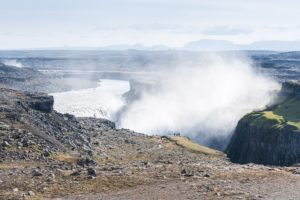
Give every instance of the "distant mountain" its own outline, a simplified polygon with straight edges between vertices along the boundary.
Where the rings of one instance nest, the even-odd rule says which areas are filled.
[[[249,44],[241,45],[243,44],[236,44],[229,41],[223,40],[200,40],[198,41],[190,42],[185,45],[184,44],[183,50],[201,51],[222,51],[243,50],[250,50],[269,51],[300,51],[300,41],[259,41]]]
[[[163,45],[146,46],[139,43],[131,45],[127,44],[112,45],[106,46],[95,47],[75,46],[51,47],[47,48],[23,49],[21,50],[82,50],[80,51],[98,50],[104,51],[111,50],[117,50],[121,51],[126,50],[154,51],[175,50],[200,51],[234,51],[238,50],[269,51],[300,51],[300,41],[259,41],[248,44],[236,44],[230,41],[224,40],[202,39],[204,40],[193,41],[186,43],[183,47],[179,48],[174,48]]]
[[[144,50],[155,51],[166,50],[170,49],[170,47],[162,45],[146,46],[142,45],[144,44],[136,43],[138,44],[130,45],[125,44],[121,45],[113,45],[101,47],[97,47],[94,49],[99,50]]]
[[[103,47],[95,48],[98,50],[127,50],[131,49],[138,50],[148,50],[152,51],[173,49],[176,50],[200,51],[234,51],[238,50],[269,51],[300,51],[300,41],[259,41],[248,44],[236,44],[230,41],[224,40],[202,39],[204,40],[192,41],[187,43],[181,48],[173,48],[162,45],[152,46],[145,46],[141,44],[129,45],[115,45]]]
[[[78,50],[82,51],[95,50],[105,50],[103,51],[110,50],[121,50],[119,51],[128,50],[135,50],[154,51],[161,51],[171,49],[170,47],[162,45],[144,46],[143,44],[137,43],[138,44],[129,45],[127,44],[113,45],[98,47],[94,47],[76,46],[69,46],[57,47],[41,48],[29,49],[32,50]]]
[[[196,41],[190,42],[186,44],[182,47],[183,50],[202,51],[215,51],[234,50],[240,50],[239,46],[229,41],[223,40],[198,40],[200,41]]]
[[[259,42],[255,42],[248,45],[238,45],[242,48],[240,49],[249,50],[264,50],[283,51],[300,51],[300,41],[257,41]]]

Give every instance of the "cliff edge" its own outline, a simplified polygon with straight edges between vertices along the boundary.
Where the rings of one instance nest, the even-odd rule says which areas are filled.
[[[234,134],[226,150],[228,156],[232,162],[241,163],[250,163],[250,162],[259,164],[276,165],[289,166],[300,162],[300,84],[296,82],[286,82],[282,84],[282,88],[279,94],[277,104],[265,110],[250,113],[245,116],[239,121]]]

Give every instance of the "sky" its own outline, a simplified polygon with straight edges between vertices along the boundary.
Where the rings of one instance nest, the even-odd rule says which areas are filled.
[[[240,0],[124,0],[0,0],[0,49],[36,48],[47,47],[76,46],[88,46],[92,47],[121,44],[130,44],[141,43],[145,45],[165,45],[178,48],[188,42],[204,39],[228,40],[240,44],[246,44],[256,41],[267,40],[300,41],[300,1],[294,0],[254,0],[248,1]]]

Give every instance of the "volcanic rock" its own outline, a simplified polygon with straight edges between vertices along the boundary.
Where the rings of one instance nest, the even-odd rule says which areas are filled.
[[[284,83],[277,104],[264,110],[251,113],[245,116],[239,121],[234,134],[226,150],[227,154],[231,161],[244,164],[249,162],[261,164],[276,165],[283,165],[288,166],[300,162],[300,113],[300,85],[294,82],[292,83]]]

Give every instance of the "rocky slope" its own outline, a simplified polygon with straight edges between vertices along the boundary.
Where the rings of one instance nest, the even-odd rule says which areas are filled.
[[[230,143],[227,148],[227,154],[231,161],[239,163],[247,163],[251,162],[260,164],[277,165],[292,165],[300,162],[300,147],[299,149],[300,141],[300,84],[292,82],[287,82],[283,84],[277,104],[265,110],[251,113],[242,118],[239,122]]]
[[[300,187],[299,169],[294,167],[284,168],[268,167],[253,165],[240,165],[229,163],[223,153],[202,146],[184,137],[164,136],[149,136],[123,129],[115,129],[114,123],[103,119],[87,118],[76,118],[68,114],[63,115],[53,110],[53,98],[41,93],[27,93],[1,87],[0,92],[0,199],[254,199],[295,198],[300,195],[295,188]],[[284,187],[280,184],[284,182]]]
[[[179,162],[185,163],[191,160],[198,160],[207,154],[216,157],[223,157],[222,153],[202,147],[188,140],[183,140],[179,147],[176,143],[179,138],[173,139],[147,136],[124,129],[118,130],[114,128],[114,123],[103,119],[87,118],[77,118],[68,114],[63,115],[53,110],[53,97],[40,93],[28,93],[0,87],[0,199],[14,199],[27,198],[33,195],[38,199],[43,197],[76,193],[102,191],[108,188],[121,188],[150,181],[156,172],[157,166]],[[158,175],[162,177],[164,173],[173,175],[170,170]],[[97,180],[96,178],[100,170],[103,174]],[[152,168],[150,162],[156,167]]]

